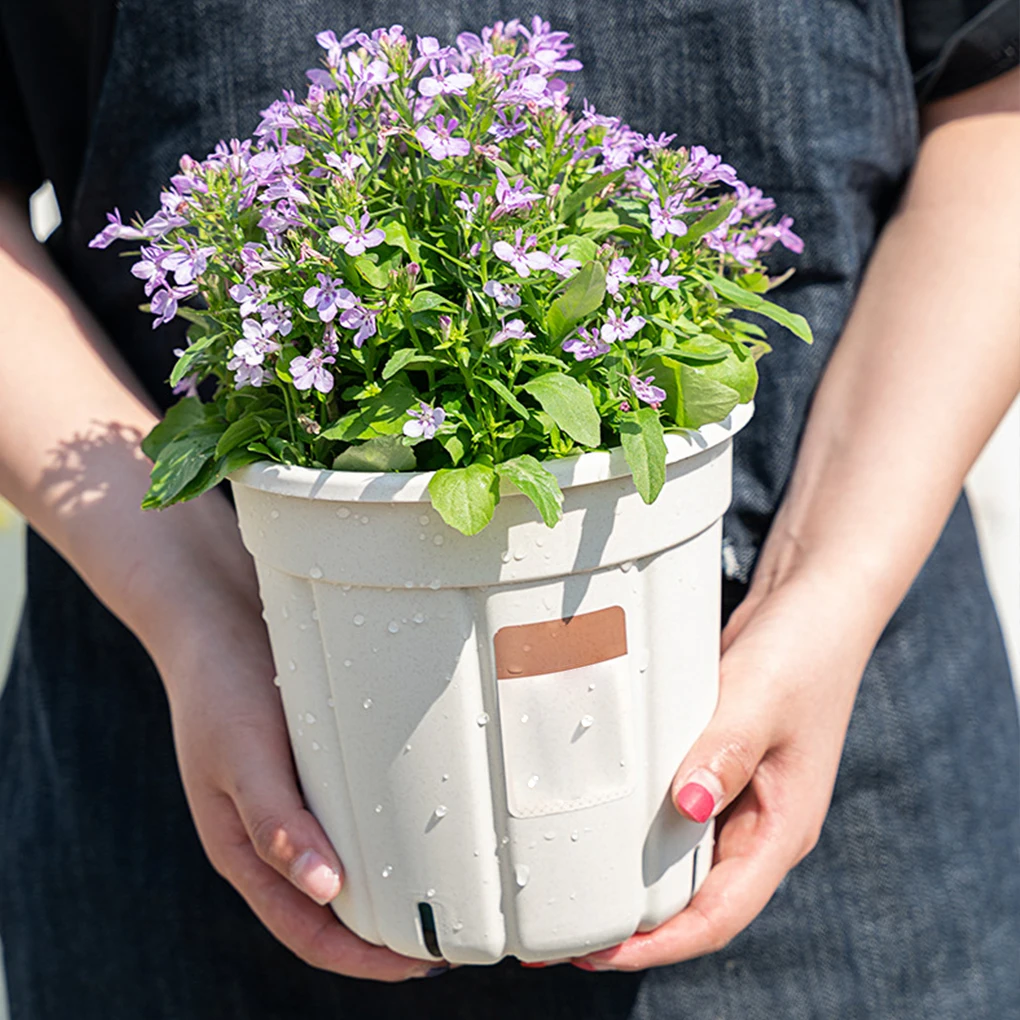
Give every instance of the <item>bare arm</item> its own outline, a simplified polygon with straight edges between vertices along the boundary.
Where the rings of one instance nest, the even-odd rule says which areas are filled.
[[[579,962],[586,969],[638,969],[694,957],[721,947],[758,915],[786,873],[814,847],[827,810],[856,691],[874,645],[936,541],[960,491],[966,473],[1020,387],[1020,194],[1015,186],[1020,157],[1020,70],[925,110],[928,131],[902,204],[880,239],[855,306],[816,396],[789,489],[763,550],[748,597],[734,614],[723,636],[720,703],[710,725],[681,766],[673,786],[679,809],[700,821],[729,807],[718,834],[716,863],[691,906],[661,928]]]
[[[158,419],[95,322],[30,233],[26,203],[10,192],[0,192],[0,451],[0,490],[77,570],[101,600],[138,636],[155,660],[169,697],[179,764],[192,813],[208,857],[276,936],[310,964],[345,974],[393,981],[425,975],[432,966],[359,941],[323,905],[339,893],[342,868],[328,839],[301,801],[293,768],[251,561],[241,544],[232,508],[217,492],[159,513],[139,510],[150,470],[138,444]]]

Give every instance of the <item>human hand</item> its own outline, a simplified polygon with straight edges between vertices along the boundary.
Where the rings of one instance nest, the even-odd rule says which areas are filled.
[[[194,583],[198,591],[177,593],[187,606],[173,627],[162,627],[167,634],[176,632],[178,640],[155,656],[169,696],[177,755],[186,794],[203,847],[216,870],[233,885],[272,934],[308,964],[349,976],[392,982],[428,975],[436,963],[410,959],[365,942],[344,927],[326,905],[341,891],[342,866],[324,831],[303,804],[296,779],[280,699],[273,683],[274,670],[250,561],[246,574],[227,578],[221,568]]]
[[[714,865],[700,890],[681,913],[653,931],[636,935],[618,946],[572,961],[586,970],[637,970],[674,963],[720,950],[761,912],[785,875],[815,847],[828,807],[855,694],[874,639],[867,621],[854,619],[852,608],[834,599],[832,583],[821,577],[797,577],[772,592],[751,592],[724,630],[719,703],[710,724],[683,761],[674,781],[672,795],[678,810],[699,823],[718,815]]]

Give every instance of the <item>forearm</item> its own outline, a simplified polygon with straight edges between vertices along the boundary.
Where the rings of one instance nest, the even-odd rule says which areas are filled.
[[[817,393],[790,486],[756,578],[757,588],[769,590],[796,572],[831,581],[863,630],[875,639],[930,552],[957,497],[967,471],[1020,387],[1020,204],[1013,180],[1020,158],[1020,116],[1006,113],[957,119],[935,130],[924,142],[903,203],[880,239],[852,314]]]
[[[225,580],[249,569],[227,501],[216,494],[159,514],[139,510],[150,466],[138,444],[158,419],[89,313],[32,237],[22,203],[9,194],[0,196],[0,366],[0,491],[23,513],[33,527],[63,554],[104,602],[153,649],[172,642],[166,610],[173,592],[182,602],[218,596],[193,583],[196,569],[214,567]]]

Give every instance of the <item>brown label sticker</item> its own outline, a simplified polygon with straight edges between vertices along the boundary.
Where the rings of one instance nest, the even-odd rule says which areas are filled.
[[[494,637],[497,679],[505,679],[540,675],[574,669],[613,659],[627,653],[625,612],[621,606],[614,606],[570,618],[501,628]]]

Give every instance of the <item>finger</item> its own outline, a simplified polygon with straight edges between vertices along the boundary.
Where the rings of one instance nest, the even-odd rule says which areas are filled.
[[[735,805],[725,822],[723,834],[733,825],[735,838],[719,842],[720,857],[691,903],[678,915],[651,932],[636,935],[617,947],[576,960],[575,965],[586,970],[638,970],[682,961],[717,951],[722,948],[760,913],[797,857],[798,842],[781,818],[768,820],[764,816],[755,791],[751,788]]]
[[[242,754],[233,755],[233,771],[229,790],[241,821],[257,856],[317,904],[326,905],[339,894],[342,882],[341,862],[321,826],[305,806],[298,788],[288,747],[262,744],[257,750],[249,742]]]
[[[221,793],[212,805],[203,804],[201,808],[203,842],[216,869],[239,891],[254,913],[272,934],[304,961],[315,967],[352,977],[391,982],[434,975],[439,969],[434,962],[410,959],[364,941],[342,925],[328,908],[317,906],[257,854],[246,829],[230,799]]]

